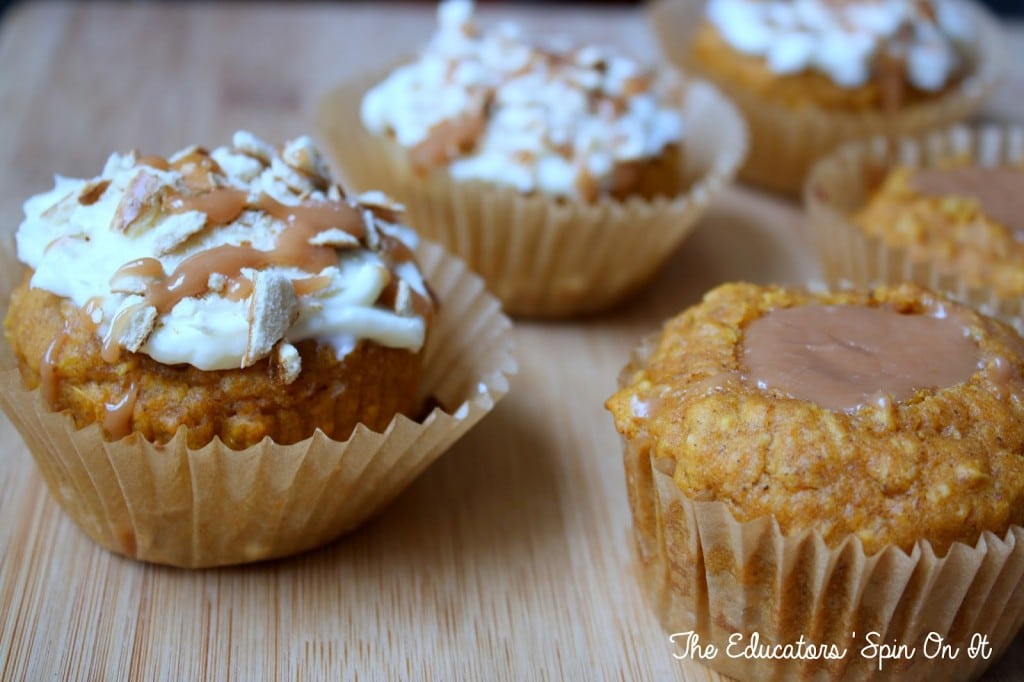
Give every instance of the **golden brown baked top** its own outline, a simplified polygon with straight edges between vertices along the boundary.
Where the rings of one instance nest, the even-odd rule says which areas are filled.
[[[962,161],[953,161],[945,166],[924,171],[905,166],[896,167],[852,219],[866,233],[881,239],[890,246],[904,249],[912,260],[933,262],[940,272],[954,273],[970,286],[989,287],[1002,297],[1024,296],[1024,243],[1020,224],[1010,224],[1010,217],[1018,212],[1013,207],[1024,198],[1024,167],[1008,167],[985,169],[965,165]]]
[[[725,502],[740,521],[772,514],[785,533],[813,527],[832,545],[855,533],[870,554],[891,543],[907,549],[922,538],[941,553],[954,541],[973,543],[983,530],[1001,533],[1024,518],[1024,342],[1012,329],[911,284],[865,292],[820,293],[733,283],[710,291],[701,303],[668,321],[645,359],[621,378],[622,388],[607,401],[618,429],[626,438],[649,442],[652,458],[660,470],[671,471],[680,490],[692,499]],[[968,380],[949,387],[919,389],[903,401],[869,401],[851,412],[836,411],[743,381],[742,351],[746,326],[770,311],[809,305],[849,305],[887,307],[902,313],[940,315],[940,310],[955,311],[978,346],[979,368]]]

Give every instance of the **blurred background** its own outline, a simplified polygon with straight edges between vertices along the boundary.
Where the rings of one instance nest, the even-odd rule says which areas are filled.
[[[616,5],[643,4],[643,0],[558,0],[554,2],[546,2],[542,0],[500,0],[500,3],[492,0],[478,0],[478,2],[496,4],[516,4],[516,2],[527,2],[531,4],[568,4],[584,6],[589,5]],[[1024,17],[1024,0],[980,0],[1001,15],[1011,17]],[[0,0],[0,21],[5,11],[18,4],[42,0]],[[162,1],[171,2],[183,0],[119,0],[126,2],[145,2]],[[364,1],[366,0],[319,0],[323,2],[341,2]],[[63,0],[69,2],[84,2],[96,0]],[[236,2],[240,0],[223,0],[230,2]],[[377,0],[379,4],[383,0]]]

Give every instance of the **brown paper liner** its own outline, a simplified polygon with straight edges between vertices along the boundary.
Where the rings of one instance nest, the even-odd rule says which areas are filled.
[[[711,78],[689,55],[690,33],[703,22],[704,0],[658,0],[650,6],[650,19],[662,50],[671,61],[687,71],[714,81],[716,86],[736,104],[747,120],[751,137],[750,152],[739,174],[742,180],[774,191],[797,194],[814,162],[844,142],[875,135],[897,136],[915,134],[950,125],[966,118],[978,109],[997,83],[1005,58],[998,22],[986,8],[975,2],[962,2],[977,27],[975,69],[967,78],[936,99],[905,108],[893,114],[878,112],[857,113],[831,112],[814,108],[796,109],[765,100],[739,85]]]
[[[888,246],[880,237],[866,234],[848,218],[865,204],[891,167],[898,165],[933,166],[954,156],[966,158],[979,165],[1020,164],[1024,154],[1024,129],[1008,125],[975,127],[959,126],[918,137],[897,139],[878,138],[847,144],[816,165],[809,176],[804,193],[812,239],[816,244],[826,281],[833,286],[852,286],[860,288],[910,281],[947,294],[987,314],[1002,318],[1024,334],[1024,298],[1004,297],[989,288],[964,281],[958,274],[929,261],[911,258],[904,248]]]
[[[695,660],[740,680],[964,680],[976,678],[1006,650],[1024,620],[1024,528],[1012,526],[1002,538],[985,531],[973,547],[956,542],[944,557],[937,557],[927,541],[918,542],[909,553],[892,546],[867,556],[855,535],[834,547],[828,547],[818,532],[806,531],[784,535],[770,516],[739,523],[723,502],[697,502],[684,495],[651,454],[650,444],[638,439],[625,441],[625,465],[641,581],[647,597],[668,634],[696,632],[702,647],[712,643],[720,649],[715,658],[687,656],[684,638],[676,637],[674,656]],[[738,655],[755,635],[766,645],[797,643],[800,638],[814,646],[835,644],[846,655],[831,661],[822,656],[799,659],[745,658]],[[914,655],[884,662],[880,672],[877,659],[861,652],[870,642],[915,646]],[[931,632],[960,650],[957,658],[926,658],[922,641]],[[638,349],[620,378],[620,387],[645,361],[653,346],[650,339]],[[992,655],[970,657],[968,650],[976,634],[987,636]],[[730,636],[743,638],[729,656]]]
[[[386,137],[371,135],[362,125],[358,111],[364,92],[387,76],[388,70],[341,85],[327,93],[318,104],[318,126],[324,146],[330,150],[347,182],[355,189],[380,188],[406,205],[406,220],[424,235],[449,247],[481,275],[512,315],[559,317],[589,313],[610,307],[643,286],[685,238],[713,200],[731,180],[746,151],[746,128],[735,108],[707,83],[689,82],[683,107],[685,131],[680,173],[683,190],[676,197],[647,200],[634,196],[627,200],[601,199],[594,203],[521,194],[511,188],[477,181],[454,181],[444,168],[420,175],[411,167],[407,151]]]
[[[0,367],[0,405],[23,437],[54,497],[83,530],[101,546],[136,559],[191,568],[236,564],[286,556],[319,546],[355,528],[384,507],[446,449],[481,419],[508,390],[508,375],[517,371],[512,354],[511,324],[479,278],[437,244],[424,242],[416,252],[422,271],[441,304],[426,345],[422,391],[450,409],[436,408],[420,423],[399,414],[381,434],[359,425],[346,442],[334,441],[320,432],[294,445],[280,445],[268,439],[245,450],[231,450],[217,439],[199,450],[186,447],[184,427],[165,445],[151,443],[134,434],[115,442],[105,441],[98,424],[77,430],[69,414],[51,412],[37,391],[25,390],[6,343]],[[14,279],[5,276],[0,293],[0,317],[4,317]],[[5,257],[4,270],[17,273],[21,267]]]

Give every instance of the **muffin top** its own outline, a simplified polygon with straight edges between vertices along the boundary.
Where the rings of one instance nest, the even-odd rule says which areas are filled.
[[[102,339],[104,360],[114,362],[122,349],[142,353],[165,365],[187,363],[201,370],[245,368],[269,356],[282,377],[291,382],[301,371],[301,358],[292,343],[312,339],[332,346],[340,359],[362,338],[387,347],[418,350],[424,342],[431,305],[428,291],[412,257],[417,235],[397,223],[400,207],[377,192],[348,197],[330,179],[328,169],[310,137],[299,137],[276,149],[246,132],[237,132],[231,144],[210,151],[189,146],[167,158],[114,153],[99,176],[89,179],[56,178],[54,189],[29,199],[24,206],[25,218],[17,232],[17,257],[33,271],[30,283],[79,305]]]
[[[962,7],[952,0],[723,0],[710,0],[706,9],[707,19],[728,46],[740,53],[757,59],[768,72],[781,77],[804,73],[818,73],[840,88],[855,89],[875,82],[890,90],[901,91],[911,89],[925,93],[940,92],[962,75],[967,67],[963,46],[969,43],[973,33],[971,23]],[[885,93],[892,98],[898,93]]]
[[[683,133],[680,86],[670,73],[651,70],[607,47],[573,45],[554,39],[543,44],[527,39],[517,27],[508,23],[483,31],[472,20],[473,2],[450,0],[439,4],[439,30],[418,60],[399,68],[365,95],[360,113],[366,128],[376,134],[388,134],[409,151],[414,165],[422,170],[446,165],[454,179],[476,179],[511,186],[523,193],[538,191],[561,197],[585,197],[608,192],[616,184],[616,175],[632,164],[659,157],[669,147],[680,143]]]
[[[955,541],[973,543],[985,530],[1001,533],[1024,517],[1024,342],[1011,328],[911,284],[862,292],[811,293],[788,289],[732,283],[709,292],[701,304],[668,321],[646,356],[626,370],[620,390],[607,401],[620,433],[649,443],[656,468],[672,475],[681,492],[694,500],[725,502],[739,521],[774,515],[784,533],[816,529],[831,546],[855,533],[869,554],[891,543],[906,549],[924,538],[941,554]]]
[[[912,260],[932,262],[940,272],[955,274],[970,286],[990,288],[1002,297],[1024,296],[1024,166],[979,166],[962,159],[952,159],[935,167],[919,168],[900,166],[891,170],[884,181],[852,219],[866,233],[877,237],[891,246],[905,249]]]

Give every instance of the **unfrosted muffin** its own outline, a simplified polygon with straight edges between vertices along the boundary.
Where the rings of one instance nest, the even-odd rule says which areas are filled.
[[[1000,59],[998,36],[993,20],[978,6],[958,0],[796,0],[710,0],[704,8],[695,0],[664,0],[655,7],[655,21],[663,49],[679,64],[710,79],[737,102],[752,127],[752,152],[743,176],[760,185],[792,192],[798,189],[811,164],[842,141],[880,133],[893,135],[918,132],[954,122],[974,111],[994,84]]]
[[[463,263],[400,224],[399,208],[379,193],[345,195],[331,180],[311,139],[303,136],[276,149],[246,133],[236,133],[232,144],[208,152],[193,146],[166,159],[133,153],[112,155],[101,175],[84,181],[57,177],[55,189],[28,200],[17,236],[17,255],[0,252],[5,273],[25,267],[24,281],[0,280],[0,312],[13,353],[0,353],[0,405],[23,438],[55,498],[81,528],[101,546],[133,558],[188,567],[227,565],[290,555],[328,542],[374,515],[485,414],[508,389],[506,374],[513,372],[508,321],[497,302]]]
[[[929,168],[898,166],[890,171],[883,183],[851,220],[868,235],[877,237],[892,248],[904,250],[910,260],[931,262],[941,271],[955,274],[970,287],[991,289],[1000,297],[1012,298],[1024,296],[1024,165],[980,166],[964,159]]]
[[[1024,130],[1012,125],[957,126],[920,136],[895,139],[877,138],[848,143],[815,165],[804,189],[810,239],[816,244],[827,281],[865,287],[908,280],[944,293],[1024,330],[1024,250],[1019,207],[1024,191]]]
[[[52,410],[69,410],[79,427],[98,421],[113,439],[136,432],[149,441],[167,442],[184,426],[191,448],[207,444],[215,435],[231,447],[242,449],[268,437],[281,444],[307,439],[317,428],[342,441],[359,422],[379,431],[398,413],[413,414],[432,302],[410,252],[416,235],[396,222],[395,206],[379,195],[347,198],[331,180],[309,137],[295,139],[277,150],[246,133],[236,133],[233,144],[210,152],[193,146],[166,159],[114,154],[98,177],[80,180],[59,178],[55,188],[26,202],[26,218],[17,232],[18,257],[29,268],[24,282],[14,293],[4,326],[28,388],[38,387]]]
[[[486,278],[513,313],[554,316],[593,311],[616,302],[644,283],[690,228],[716,188],[730,178],[745,149],[745,127],[730,106],[704,84],[686,86],[670,71],[647,67],[612,48],[530,36],[513,25],[479,26],[472,17],[473,2],[450,0],[439,5],[439,30],[416,60],[341,88],[324,99],[319,121],[345,175],[358,187],[381,187],[408,206],[410,218],[424,234],[450,246]]]
[[[974,632],[984,632],[999,652],[1022,624],[1017,606],[1024,596],[1014,578],[996,588],[988,577],[1004,569],[1015,575],[1024,556],[1024,358],[1024,342],[1010,327],[913,285],[858,292],[813,293],[732,283],[711,291],[700,304],[672,319],[641,350],[620,377],[620,390],[607,401],[626,443],[626,472],[645,587],[667,630],[697,632],[703,644],[714,643],[725,651],[731,635],[746,642],[754,632],[766,646],[803,642],[849,650],[849,656],[751,660],[724,656],[705,663],[743,679],[860,679],[877,673],[877,661],[857,655],[869,631],[884,633],[884,640],[918,646],[929,631],[964,646]],[[921,656],[886,664],[884,674],[961,680],[980,672],[987,661],[935,661]]]

